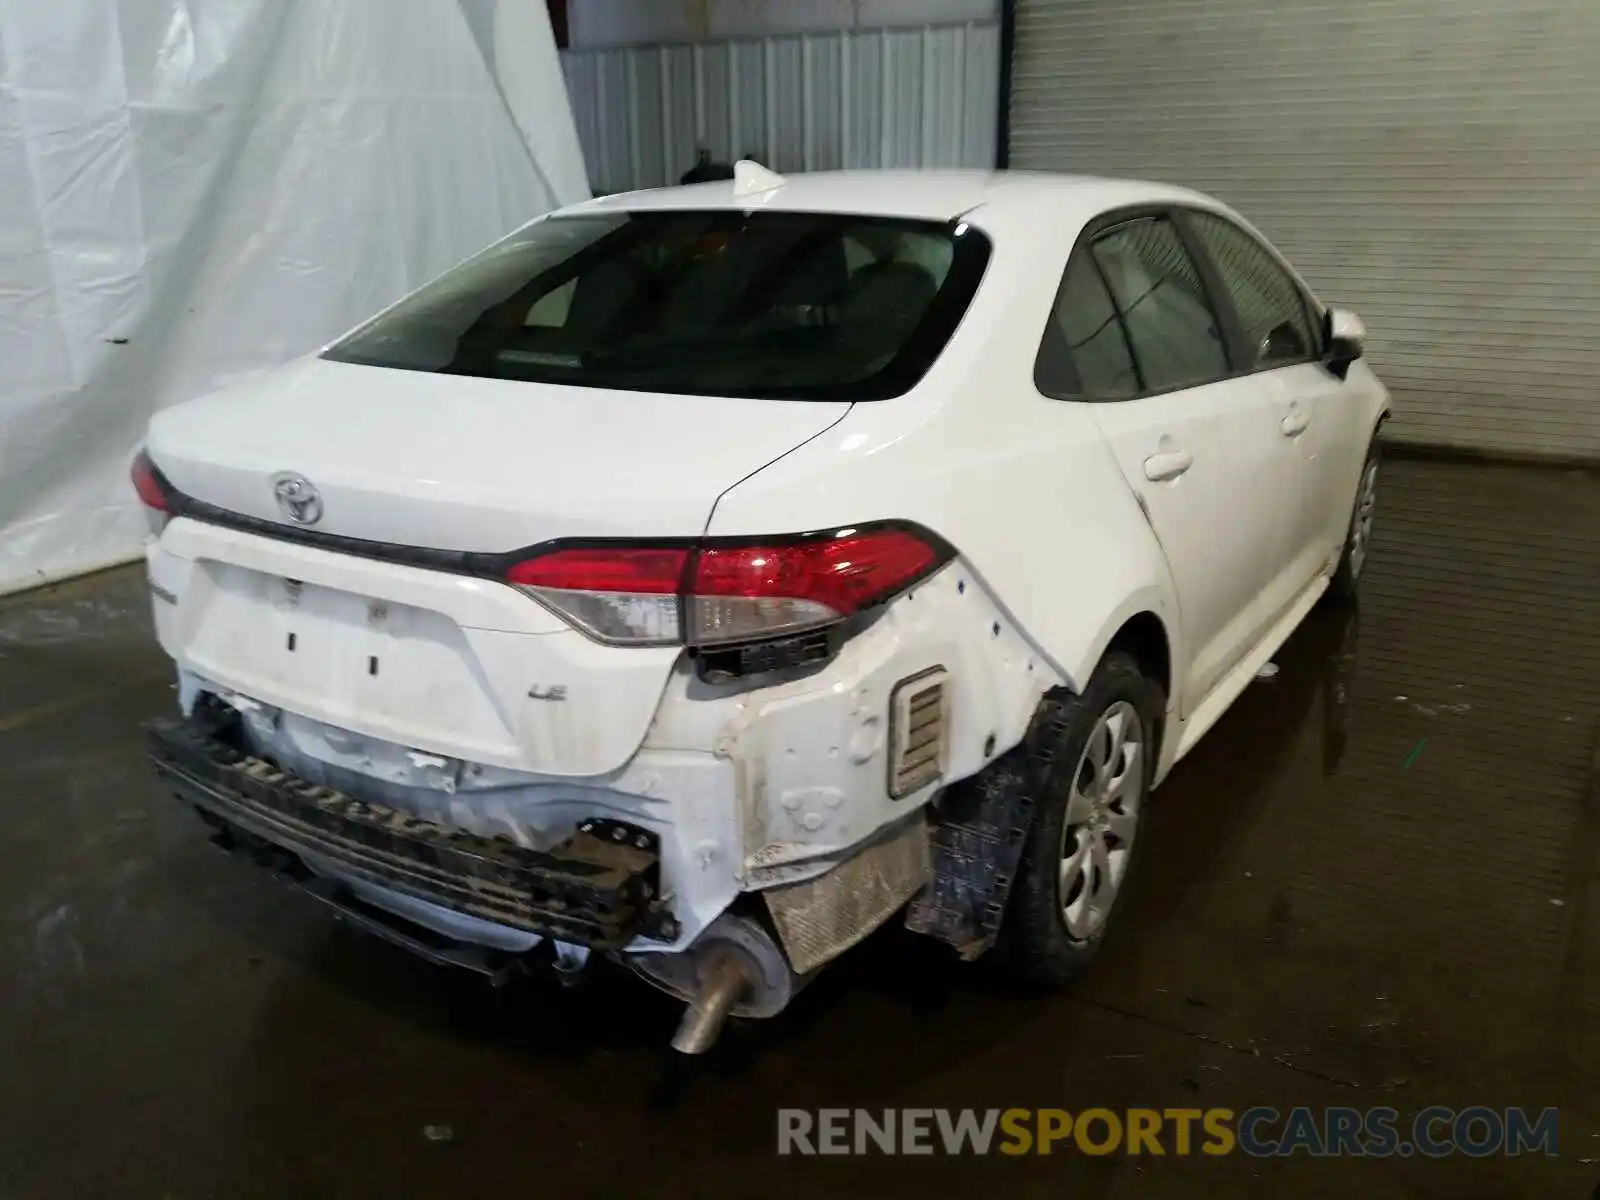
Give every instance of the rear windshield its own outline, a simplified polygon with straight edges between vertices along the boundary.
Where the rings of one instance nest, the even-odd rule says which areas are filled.
[[[448,272],[327,351],[324,357],[343,362],[480,377],[674,393],[828,400],[878,400],[905,392],[919,380],[944,347],[966,310],[989,258],[989,244],[982,234],[965,225],[787,212],[673,211],[553,218],[529,226]]]

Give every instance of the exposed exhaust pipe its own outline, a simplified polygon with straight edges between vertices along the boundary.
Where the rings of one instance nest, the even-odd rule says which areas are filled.
[[[710,1048],[717,1038],[734,1005],[749,988],[752,976],[744,960],[737,952],[719,949],[705,969],[700,991],[690,1002],[672,1042],[673,1049],[685,1054],[700,1054]]]
[[[673,1048],[685,1054],[702,1054],[714,1044],[728,1017],[767,1018],[780,1012],[809,977],[797,977],[776,941],[763,925],[747,916],[724,913],[702,932],[693,945],[678,953],[629,956],[627,964],[656,986],[686,1002],[688,1007],[672,1040]]]

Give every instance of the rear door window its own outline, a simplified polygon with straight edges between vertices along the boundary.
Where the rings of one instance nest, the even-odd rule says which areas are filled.
[[[325,352],[335,361],[483,377],[662,392],[830,400],[871,400],[899,394],[914,386],[941,352],[971,301],[989,258],[989,241],[972,227],[920,221],[776,212],[676,211],[555,218],[535,224],[454,269]]]
[[[1222,329],[1209,300],[1197,268],[1172,221],[1162,215],[1121,223],[1094,240],[1090,249],[1121,320],[1140,377],[1141,391],[1150,393],[1197,385],[1228,376],[1230,369]]]

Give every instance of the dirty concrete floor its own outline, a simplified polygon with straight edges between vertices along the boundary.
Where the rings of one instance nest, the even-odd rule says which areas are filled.
[[[633,980],[611,976],[572,993],[534,982],[493,993],[330,924],[323,912],[209,847],[196,820],[161,793],[142,763],[138,721],[173,704],[166,667],[149,638],[140,573],[122,570],[0,607],[0,773],[8,822],[0,856],[0,1197],[917,1195],[993,1187],[1013,1196],[1591,1196],[1600,1177],[1600,836],[1592,774],[1600,719],[1600,487],[1592,476],[1512,467],[1397,460],[1388,466],[1376,548],[1359,617],[1320,612],[1281,653],[1279,677],[1255,685],[1161,791],[1115,935],[1093,973],[1066,996],[1021,999],[900,932],[871,940],[774,1023],[735,1030],[709,1059],[686,1064],[665,1048],[677,1009]],[[772,1151],[776,1107],[1247,1106],[1560,1106],[1560,1158],[1356,1161],[1142,1158],[775,1160]]]

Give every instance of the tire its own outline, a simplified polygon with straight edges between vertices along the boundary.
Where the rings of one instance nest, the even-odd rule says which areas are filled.
[[[1369,448],[1359,478],[1340,560],[1330,581],[1328,595],[1337,602],[1348,604],[1355,602],[1365,564],[1370,554],[1370,543],[1377,496],[1376,491],[1381,458],[1375,441]]]
[[[1114,650],[1100,663],[1082,694],[1046,698],[1024,747],[1030,769],[1025,774],[1035,794],[1034,818],[1024,846],[997,944],[998,958],[1006,973],[1031,986],[1061,988],[1082,972],[1099,950],[1139,844],[1139,828],[1147,803],[1164,707],[1162,691],[1127,654]],[[1110,747],[1138,745],[1131,757]],[[1102,893],[1101,877],[1111,880],[1109,893]],[[1102,761],[1114,768],[1105,776]]]

